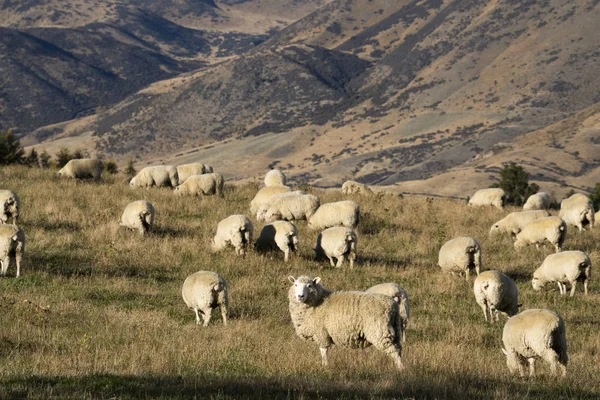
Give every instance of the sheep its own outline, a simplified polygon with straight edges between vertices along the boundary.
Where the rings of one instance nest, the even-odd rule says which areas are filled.
[[[214,168],[211,166],[207,164],[204,164],[205,173],[214,173]]]
[[[0,224],[4,224],[8,223],[8,219],[12,217],[12,224],[16,225],[20,212],[20,200],[16,193],[9,190],[0,190]]]
[[[137,230],[141,235],[145,235],[151,232],[154,220],[155,210],[153,206],[150,202],[144,200],[140,200],[129,203],[126,207],[119,221],[119,225],[133,230]]]
[[[21,267],[21,262],[25,249],[25,235],[21,228],[12,224],[0,225],[0,253],[1,275],[5,277],[12,259],[15,261],[16,267],[16,278],[20,277]]]
[[[524,227],[527,223],[536,219],[542,218],[550,216],[550,212],[543,210],[533,210],[531,211],[513,212],[495,223],[490,230],[490,236],[496,233],[508,233],[515,237]]]
[[[245,255],[246,249],[252,241],[253,230],[253,226],[250,220],[244,215],[232,215],[219,222],[216,234],[212,241],[212,249],[215,251],[221,251],[229,245],[234,247],[236,254],[241,255]]]
[[[543,192],[539,192],[530,196],[529,196],[527,200],[523,206],[523,210],[527,211],[532,210],[546,210],[551,208],[554,202],[550,194]]]
[[[212,195],[216,194],[222,196],[223,192],[224,179],[221,174],[211,173],[212,174],[193,175],[186,179],[187,180],[175,188],[174,194],[179,195],[191,195],[195,196]]]
[[[347,181],[343,183],[341,190],[342,194],[347,195],[357,194],[364,195],[373,194],[372,190],[365,184],[360,183],[355,181]]]
[[[567,230],[567,225],[560,217],[552,216],[534,220],[526,224],[521,232],[516,235],[516,240],[514,243],[514,247],[518,249],[531,244],[535,244],[537,247],[546,240],[555,246],[556,252],[560,252],[566,236]]]
[[[251,214],[256,214],[260,206],[264,204],[269,200],[271,196],[291,191],[290,187],[281,185],[282,186],[273,186],[261,188],[257,193],[252,200],[250,204],[250,210]]]
[[[200,318],[199,313],[202,313],[204,322],[202,326],[206,327],[209,323],[211,317],[212,309],[219,307],[222,317],[223,325],[227,325],[228,307],[228,287],[224,278],[220,275],[214,272],[208,271],[199,271],[190,275],[186,278],[182,287],[182,296],[184,301],[188,307],[194,310],[196,318],[196,324],[200,326]]]
[[[535,376],[535,358],[541,358],[550,364],[551,372],[557,376],[559,369],[562,376],[566,376],[566,368],[568,361],[565,322],[558,313],[545,309],[528,309],[508,319],[503,329],[502,339],[503,345],[502,352],[506,355],[508,368],[511,373],[518,373],[525,377],[525,369],[528,362],[530,376]]]
[[[479,244],[475,239],[468,237],[457,237],[445,243],[440,249],[439,254],[438,265],[445,271],[453,274],[465,272],[465,278],[468,282],[470,275],[470,270],[474,268],[478,276],[480,274],[481,264],[481,249]]]
[[[356,257],[357,245],[357,238],[356,234],[351,228],[345,227],[332,227],[322,231],[317,237],[316,246],[314,250],[317,257],[325,256],[329,259],[331,266],[338,268],[342,266],[344,259],[348,260],[350,264],[350,268],[353,268]]]
[[[266,187],[275,186],[282,186],[286,185],[286,179],[285,175],[281,171],[277,169],[273,169],[268,172],[265,177],[264,182]]]
[[[195,175],[199,175],[207,173],[206,169],[204,165],[200,163],[191,163],[187,164],[179,165],[176,167],[178,175],[178,184],[180,185],[186,181],[189,177]]]
[[[295,225],[287,221],[276,221],[263,227],[258,238],[255,243],[254,248],[257,252],[262,252],[270,250],[278,249],[284,252],[284,262],[288,262],[290,253],[297,251],[299,243],[297,229]]]
[[[301,220],[310,218],[320,206],[320,199],[314,195],[306,194],[290,196],[285,196],[276,201],[265,213],[264,216],[266,222],[272,222],[276,220]]]
[[[495,270],[483,271],[475,280],[473,288],[476,301],[483,310],[485,321],[488,321],[488,311],[490,318],[490,322],[499,321],[498,313],[501,312],[511,317],[517,314],[519,306],[518,301],[518,290],[516,284],[511,278],[500,272]]]
[[[409,316],[410,318],[410,306],[407,292],[399,285],[395,283],[383,283],[371,287],[365,291],[368,293],[379,293],[391,297],[399,306],[399,316],[401,320],[401,325],[402,341],[406,343],[406,332]]]
[[[469,206],[485,206],[492,205],[502,210],[506,196],[504,190],[497,188],[489,188],[487,189],[481,189],[476,192],[470,199],[468,203]]]
[[[257,209],[256,213],[256,217],[257,221],[265,221],[266,212],[273,204],[283,197],[289,196],[302,195],[306,194],[302,191],[298,190],[298,191],[285,192],[277,194],[271,196]]]
[[[72,159],[62,168],[57,172],[57,176],[78,179],[92,179],[97,180],[101,178],[103,167],[102,161],[98,159]]]
[[[588,282],[591,277],[591,262],[589,257],[582,251],[567,251],[548,255],[540,267],[533,273],[532,286],[534,290],[539,291],[549,282],[556,282],[562,295],[566,295],[566,283],[571,284],[571,290],[570,297],[574,296],[577,281],[583,281],[585,295],[588,295]]]
[[[354,201],[346,200],[321,205],[309,219],[308,217],[308,228],[314,230],[323,230],[323,229],[335,226],[344,226],[353,228],[356,228],[360,219],[360,205]]]
[[[590,228],[593,228],[595,221],[595,213],[593,205],[590,199],[582,195],[582,197],[571,200],[567,202],[563,201],[561,204],[561,208],[558,215],[569,225],[575,226],[579,229],[579,233],[583,231],[584,226],[589,224]]]
[[[289,281],[293,284],[288,291],[289,311],[296,334],[303,339],[315,341],[319,347],[323,366],[328,366],[327,351],[333,344],[351,348],[363,348],[372,345],[377,349],[391,357],[398,371],[404,369],[401,357],[402,347],[400,340],[401,324],[398,312],[398,305],[394,300],[387,296],[379,294],[359,292],[333,292],[321,285],[321,278],[317,277],[300,276],[297,279],[290,275]]]
[[[560,205],[560,209],[564,208],[573,203],[580,202],[591,202],[590,198],[586,195],[579,193],[575,193],[569,197],[562,200]]]
[[[148,188],[154,186],[160,187],[167,186],[173,188],[177,186],[179,178],[178,177],[177,168],[170,165],[160,165],[156,166],[151,166],[143,168],[136,176],[131,179],[130,183],[130,187],[135,188],[140,187],[144,187]]]

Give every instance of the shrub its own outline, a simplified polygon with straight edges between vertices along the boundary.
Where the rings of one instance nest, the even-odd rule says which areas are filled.
[[[511,161],[507,166],[506,164],[501,172],[501,178],[500,182],[493,185],[490,187],[498,187],[504,190],[506,194],[506,204],[510,204],[518,206],[523,205],[529,196],[538,192],[539,187],[536,183],[528,184],[528,174],[523,167]]]
[[[31,148],[30,152],[24,159],[24,163],[29,166],[32,167],[38,167],[39,165],[39,157],[37,151],[33,148]]]
[[[103,162],[104,168],[104,172],[106,172],[112,174],[117,174],[118,172],[118,167],[115,161],[111,159],[109,159],[104,161]]]
[[[136,170],[134,167],[134,163],[133,159],[130,159],[128,162],[125,172],[129,177],[131,177],[135,176],[137,171]]]
[[[47,151],[45,149],[39,156],[39,164],[41,168],[49,168],[50,166],[51,157]]]
[[[61,168],[65,166],[70,160],[74,158],[71,154],[68,148],[62,146],[56,154],[56,164],[58,168]]]
[[[22,162],[24,151],[20,144],[20,142],[14,135],[10,129],[6,131],[0,131],[0,164],[5,165]]]

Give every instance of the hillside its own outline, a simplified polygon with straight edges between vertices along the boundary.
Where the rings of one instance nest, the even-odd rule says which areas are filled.
[[[280,14],[267,0],[253,5],[254,11],[246,12],[242,2],[216,3],[212,0],[152,0],[102,1],[77,0],[69,3],[56,0],[29,0],[21,2],[2,2],[0,6],[0,126],[24,133],[39,127],[92,114],[110,106],[154,82],[166,79],[228,59],[244,52],[265,40],[268,36],[322,4],[320,0],[299,1]],[[238,15],[246,15],[243,21]]]
[[[323,186],[338,185],[347,177],[381,185],[425,179],[459,166],[472,167],[468,162],[522,136],[564,120],[567,125],[571,115],[595,105],[600,98],[600,82],[594,77],[599,55],[594,33],[600,10],[597,2],[556,0],[541,2],[424,1],[410,2],[336,0],[296,22],[243,56],[171,81],[153,85],[112,108],[87,120],[61,124],[38,130],[26,139],[29,145],[46,138],[59,138],[61,145],[83,143],[94,143],[95,152],[123,159],[135,157],[142,162],[208,161],[237,180],[258,174],[270,165],[280,166],[299,179]],[[571,177],[559,174],[557,181],[571,181]],[[425,191],[436,193],[434,186]]]

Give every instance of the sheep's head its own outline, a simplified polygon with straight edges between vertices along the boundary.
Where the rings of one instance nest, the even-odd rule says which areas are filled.
[[[182,192],[181,187],[183,185],[180,185],[176,187],[175,188],[173,192],[176,195],[181,195],[183,194],[183,190]]]
[[[489,234],[491,236],[495,235],[495,234],[499,233],[499,229],[500,229],[499,223],[495,223],[491,228]]]
[[[259,207],[257,211],[257,215],[256,217],[257,221],[264,221],[266,218],[266,216],[268,209],[269,208],[264,205],[263,205]]]
[[[129,185],[129,186],[133,188],[136,187],[137,181],[136,177],[134,177],[130,180]]]
[[[539,291],[544,288],[545,285],[536,277],[535,276],[532,280],[532,286],[535,291]]]
[[[303,303],[309,305],[315,305],[318,301],[320,299],[321,289],[322,288],[320,284],[321,278],[319,277],[313,278],[306,276],[301,276],[295,279],[293,276],[289,276],[288,279],[294,286],[292,287],[294,291],[294,300],[300,303]]]
[[[265,214],[265,222],[270,223],[282,219],[282,213],[278,210],[269,209]]]

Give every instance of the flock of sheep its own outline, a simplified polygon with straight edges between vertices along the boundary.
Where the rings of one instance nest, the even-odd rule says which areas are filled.
[[[327,366],[327,351],[334,344],[352,348],[372,346],[391,357],[397,369],[404,369],[401,354],[410,312],[408,293],[396,283],[382,283],[364,291],[332,291],[323,286],[319,277],[288,277],[293,286],[288,291],[289,311],[297,336],[316,342],[319,347],[323,364]],[[509,370],[524,375],[527,364],[533,376],[536,357],[548,362],[553,372],[565,375],[568,360],[564,321],[555,311],[534,308],[518,313],[518,290],[513,280],[499,271],[481,271],[481,247],[475,238],[457,237],[445,243],[440,249],[438,264],[442,270],[456,274],[464,273],[468,282],[471,270],[475,270],[474,295],[484,314],[485,320],[498,321],[498,313],[506,313],[509,318],[504,327],[502,337]],[[259,189],[250,204],[250,211],[258,221],[266,222],[253,246],[256,252],[282,251],[285,263],[298,248],[298,230],[292,221],[307,220],[307,228],[319,231],[315,248],[316,255],[326,257],[332,266],[341,267],[346,260],[352,268],[357,256],[357,235],[355,231],[360,219],[360,205],[350,200],[321,204],[319,197],[290,189],[284,174],[278,170],[270,170],[265,177],[265,187]],[[539,193],[530,197],[521,212],[514,212],[492,225],[490,235],[505,233],[514,236],[516,248],[532,244],[538,246],[546,241],[555,246],[556,253],[548,256],[532,277],[533,290],[541,290],[547,283],[556,282],[562,295],[570,285],[573,297],[577,282],[582,282],[586,296],[591,275],[591,261],[582,251],[561,251],[568,224],[576,226],[581,230],[587,225],[593,227],[596,216],[588,196],[576,194],[561,202],[559,216],[550,216],[551,198],[547,193]],[[195,163],[178,166],[153,166],[142,169],[130,182],[131,187],[171,186],[177,195],[223,195],[223,177],[207,165]],[[219,308],[225,325],[227,324],[228,289],[226,280],[219,274],[209,271],[199,271],[187,277],[182,288],[182,296],[186,305],[194,311],[197,324],[208,325],[213,308]],[[18,278],[25,246],[25,233],[16,225],[19,215],[19,198],[13,191],[0,190],[0,260],[4,276],[13,259],[16,265]],[[245,255],[253,243],[253,224],[247,216],[236,213],[219,222],[212,243],[214,252],[232,247],[238,255]],[[145,235],[152,230],[155,211],[150,201],[138,200],[127,205],[119,221],[120,225]],[[94,159],[71,160],[57,175],[77,179],[100,178],[103,163]],[[476,192],[468,205],[503,207],[504,193],[501,189],[486,189]],[[365,185],[350,180],[341,187],[344,194],[368,195],[373,192]]]

